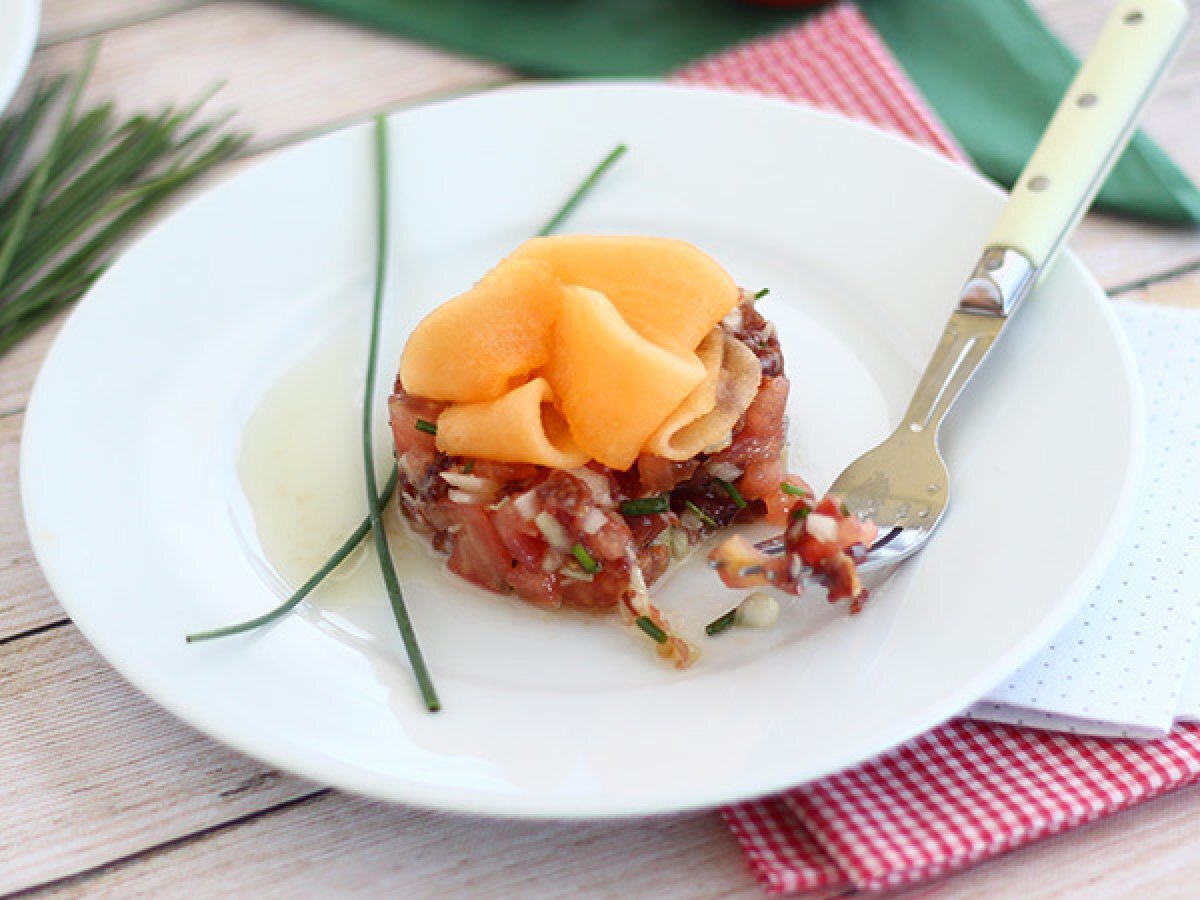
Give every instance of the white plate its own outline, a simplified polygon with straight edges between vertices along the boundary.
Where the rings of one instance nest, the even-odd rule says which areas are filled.
[[[15,92],[27,67],[35,45],[40,12],[40,0],[5,0],[0,5],[0,113],[4,110]]]
[[[583,817],[640,814],[712,805],[781,789],[861,761],[955,714],[1030,656],[1070,619],[1112,548],[1132,493],[1143,431],[1132,362],[1101,290],[1068,255],[1022,313],[946,428],[945,451],[955,478],[955,501],[939,536],[853,619],[813,597],[790,609],[778,629],[706,642],[707,657],[686,674],[669,671],[619,628],[471,592],[407,552],[401,563],[413,614],[446,708],[439,716],[422,711],[380,593],[363,609],[294,617],[253,637],[185,647],[185,632],[240,619],[276,604],[280,588],[240,526],[241,491],[234,470],[242,427],[261,394],[289,365],[346,322],[365,329],[373,242],[371,134],[363,125],[284,151],[212,190],[160,225],[113,267],[69,321],[46,361],[30,404],[23,441],[22,491],[36,553],[63,607],[102,654],[139,688],[195,727],[275,765],[363,794],[453,810],[522,816]],[[792,382],[792,465],[823,487],[845,461],[885,434],[901,410],[1003,198],[994,187],[929,153],[870,127],[778,102],[661,86],[599,85],[512,89],[401,113],[392,120],[394,233],[379,416],[381,466],[387,455],[383,399],[408,328],[427,309],[464,287],[538,226],[592,164],[618,140],[633,148],[568,225],[575,231],[656,233],[689,239],[714,254],[743,285],[773,289],[766,308],[780,326]],[[664,600],[696,625],[734,599],[698,564],[668,584]],[[359,393],[357,364],[344,373],[348,406]]]

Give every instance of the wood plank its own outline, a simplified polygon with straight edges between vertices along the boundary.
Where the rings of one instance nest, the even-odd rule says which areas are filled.
[[[1200,272],[1187,275],[1154,284],[1144,289],[1132,292],[1122,296],[1127,299],[1160,305],[1187,308],[1200,310]]]
[[[271,143],[283,136],[351,120],[425,96],[487,84],[510,77],[499,68],[437,51],[418,44],[281,6],[238,0],[200,6],[110,32],[105,38],[86,99],[113,98],[122,112],[152,109],[166,102],[188,103],[209,87],[226,82],[211,108],[215,111],[236,109],[235,126],[253,131],[258,141]],[[30,67],[32,75],[71,70],[79,66],[89,42],[80,39],[38,50]]]
[[[125,27],[203,4],[211,0],[108,0],[99,4],[93,0],[43,0],[38,43],[40,47],[88,36],[99,35],[117,28]]]
[[[128,895],[159,896],[179,884],[203,884],[208,896],[254,895],[260,891],[357,896],[392,890],[420,896],[575,896],[586,885],[586,893],[604,896],[751,896],[757,894],[730,838],[715,815],[702,813],[654,820],[585,825],[489,822],[389,806],[333,793],[246,824],[155,852],[62,886],[49,896]],[[1195,821],[1200,812],[1200,785],[1142,805],[1090,826],[1048,839],[940,881],[891,896],[1056,898],[1060,897],[1189,896],[1200,874],[1200,859],[1195,852]],[[480,865],[481,849],[486,848],[486,865]],[[296,858],[311,863],[298,868]]]
[[[0,416],[23,412],[38,371],[54,339],[66,318],[65,312],[39,329],[0,358]]]
[[[0,794],[0,807],[5,810],[4,836],[0,841],[0,893],[24,888],[89,868],[312,792],[314,786],[247,758],[204,737],[179,722],[138,693],[101,660],[72,625],[0,646]]]
[[[624,883],[665,897],[688,896],[697,882],[724,896],[756,894],[731,835],[713,812],[625,823],[573,824],[516,823],[437,814],[330,793],[225,829],[221,825],[306,796],[314,787],[245,758],[199,735],[146,700],[101,661],[72,626],[0,647],[0,771],[6,772],[0,799],[7,813],[4,842],[0,842],[0,892],[23,889],[136,856],[61,889],[66,894],[145,891],[155,896],[181,884],[204,885],[205,895],[261,890],[366,893],[388,887],[436,885],[436,890],[504,896],[535,891],[566,895],[586,883],[599,893],[617,894]],[[487,867],[471,866],[484,846],[491,860]],[[680,871],[692,872],[699,881],[679,881]]]
[[[204,896],[297,896],[507,897],[642,896],[661,898],[716,897],[761,897],[728,830],[715,813],[705,812],[665,818],[603,823],[538,823],[485,820],[427,812],[331,793],[236,828],[211,834],[62,886],[48,896],[161,896],[178,894],[180,885],[203,885]]]
[[[1091,214],[1081,224],[1069,245],[1101,285],[1108,291],[1118,290],[1132,282],[1159,275],[1184,266],[1200,264],[1200,232],[1193,228],[1139,223],[1102,214]]]
[[[0,641],[47,624],[63,620],[65,614],[55,599],[34,557],[26,532],[20,501],[17,475],[20,431],[23,424],[23,415],[0,416]],[[6,721],[0,714],[0,723]],[[0,685],[8,685],[0,679]],[[7,726],[0,724],[1,731]]]

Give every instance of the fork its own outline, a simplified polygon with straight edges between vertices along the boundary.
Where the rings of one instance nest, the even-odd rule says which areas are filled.
[[[882,533],[858,568],[861,575],[892,566],[920,551],[942,520],[950,500],[950,477],[939,447],[939,430],[948,411],[1001,335],[1007,323],[1044,274],[1088,206],[1131,135],[1146,101],[1165,69],[1186,28],[1187,10],[1182,0],[1122,0],[1111,13],[1093,49],[1077,73],[1023,172],[991,233],[898,427],[886,440],[851,463],[834,481],[828,492],[839,497],[855,515],[874,520]]]

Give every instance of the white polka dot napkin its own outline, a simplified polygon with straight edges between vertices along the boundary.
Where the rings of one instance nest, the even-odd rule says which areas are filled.
[[[1165,734],[1175,720],[1200,721],[1200,663],[1193,679],[1188,678],[1200,636],[1200,498],[1200,311],[1114,301],[1139,364],[1148,415],[1146,461],[1140,503],[1125,540],[1079,617],[1035,658],[1004,681],[968,712],[971,718],[1106,736],[1153,737]]]

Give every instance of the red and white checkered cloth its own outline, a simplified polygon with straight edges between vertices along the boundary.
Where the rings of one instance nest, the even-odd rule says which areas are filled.
[[[1166,738],[1144,743],[1064,735],[961,720],[944,725],[865,764],[778,796],[726,808],[722,811],[757,877],[772,894],[847,887],[878,891],[929,879],[1117,811],[1200,778],[1200,726],[1180,726]],[[842,4],[778,35],[734,49],[682,69],[674,79],[690,83],[756,92],[821,106],[889,128],[965,164],[966,157],[931,112],[864,17],[851,4]]]
[[[858,118],[904,135],[963,164],[968,159],[924,101],[864,16],[850,3],[841,3],[793,28],[768,38],[752,42],[689,65],[673,74],[674,81],[745,91],[802,102]]]

